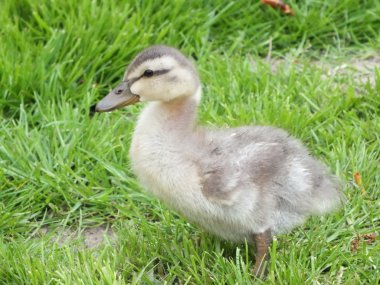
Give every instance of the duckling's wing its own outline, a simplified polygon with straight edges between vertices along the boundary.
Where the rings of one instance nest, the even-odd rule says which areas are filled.
[[[248,127],[246,128],[239,128],[226,131],[215,132],[210,135],[207,152],[203,154],[200,160],[203,193],[208,199],[225,204],[231,205],[242,191],[257,192],[262,196],[269,195],[274,186],[281,183],[281,179],[285,175],[287,160],[287,152],[286,145],[279,138],[284,135],[281,130],[278,134],[273,128]]]

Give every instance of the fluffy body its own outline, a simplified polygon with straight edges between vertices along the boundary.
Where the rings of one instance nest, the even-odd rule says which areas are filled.
[[[309,214],[321,214],[330,211],[336,207],[340,200],[337,179],[331,176],[323,165],[310,156],[298,140],[289,136],[285,131],[271,127],[260,126],[218,130],[208,130],[194,127],[196,100],[188,97],[187,102],[150,103],[141,114],[134,133],[130,153],[134,171],[144,187],[170,207],[208,231],[225,239],[235,241],[250,240],[253,233],[261,233],[270,228],[274,233],[286,231],[302,223]]]
[[[196,126],[196,112],[201,96],[200,80],[193,64],[177,50],[166,46],[154,46],[139,54],[130,65],[122,83],[129,88],[131,96],[138,96],[139,100],[149,102],[139,117],[132,139],[130,154],[134,172],[143,186],[170,207],[208,231],[228,240],[236,241],[268,238],[268,233],[278,233],[288,230],[301,223],[311,214],[322,214],[330,211],[338,205],[342,198],[337,178],[331,175],[325,166],[311,156],[300,142],[280,129],[264,126],[251,126],[229,129],[212,130]],[[258,261],[263,260],[268,244],[258,242],[262,249]],[[112,98],[118,95],[109,93]],[[255,267],[260,268],[260,262]]]

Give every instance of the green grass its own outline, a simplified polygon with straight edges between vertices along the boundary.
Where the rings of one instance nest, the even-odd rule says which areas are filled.
[[[252,282],[259,284],[378,284],[380,280],[380,243],[367,244],[362,242],[357,252],[350,252],[351,241],[359,234],[380,233],[380,178],[379,174],[380,148],[380,69],[372,71],[376,83],[357,82],[351,70],[335,76],[328,76],[329,68],[314,64],[315,59],[333,65],[376,54],[380,48],[380,2],[376,0],[288,1],[296,12],[296,17],[287,17],[252,0],[249,6],[246,1],[124,1],[65,1],[3,0],[0,12],[0,114],[2,121],[0,128],[0,284],[248,284]],[[300,139],[344,181],[347,204],[337,212],[323,217],[313,217],[304,225],[285,235],[277,236],[271,249],[272,261],[267,280],[256,280],[251,275],[254,251],[243,244],[226,243],[211,236],[189,223],[143,192],[130,170],[128,152],[131,134],[141,106],[134,106],[123,111],[89,117],[87,110],[121,79],[124,68],[138,51],[154,43],[165,43],[181,48],[185,53],[196,57],[204,88],[203,100],[198,114],[203,124],[226,127],[247,124],[269,124],[284,128]],[[86,228],[105,224],[112,226],[117,237],[94,249],[84,248],[80,232]],[[63,245],[52,242],[67,227],[77,232],[79,236]],[[285,59],[274,74],[265,60],[271,42],[272,56]],[[352,177],[355,171],[361,172],[367,195],[362,196]],[[50,231],[45,235],[40,234],[46,226]]]

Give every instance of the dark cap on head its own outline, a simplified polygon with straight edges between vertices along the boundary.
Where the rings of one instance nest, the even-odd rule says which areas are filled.
[[[162,45],[155,45],[148,48],[139,53],[131,63],[128,68],[126,75],[130,73],[143,63],[143,62],[155,59],[161,57],[165,56],[169,56],[175,59],[180,65],[184,66],[189,67],[195,72],[196,72],[194,65],[179,51],[176,49],[168,46]]]

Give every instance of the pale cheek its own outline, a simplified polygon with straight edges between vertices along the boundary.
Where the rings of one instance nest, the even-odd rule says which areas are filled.
[[[140,82],[135,82],[130,88],[131,92],[134,94],[136,94],[142,96],[142,87],[143,87]]]
[[[148,83],[147,81],[145,93],[151,100],[160,100],[160,96],[163,92],[164,90],[162,89],[166,87],[165,86],[159,79],[152,78]]]
[[[162,98],[165,99],[169,100],[173,99],[178,91],[175,85],[173,84],[168,83],[165,87],[162,93],[164,93],[160,95],[164,97]]]
[[[149,101],[156,100],[157,94],[158,93],[160,93],[161,86],[159,86],[160,84],[154,80],[150,79],[152,80],[146,81],[148,80],[143,80],[135,82],[131,87],[131,92],[140,96],[140,101]]]

